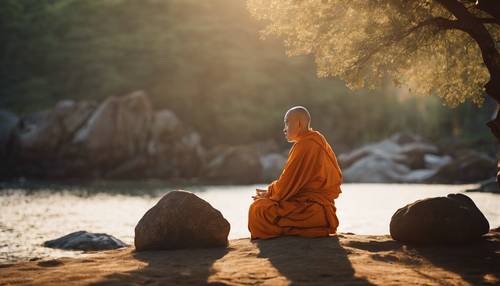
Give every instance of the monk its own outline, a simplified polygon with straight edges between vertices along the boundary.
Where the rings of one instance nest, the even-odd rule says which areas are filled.
[[[341,192],[342,174],[334,152],[322,134],[310,127],[311,118],[307,109],[302,106],[296,106],[287,111],[284,118],[284,132],[288,142],[294,143],[289,153],[287,161],[279,178],[268,185],[266,190],[257,189],[254,201],[249,208],[248,227],[251,234],[251,239],[265,239],[287,235],[293,235],[307,237],[321,237],[335,234],[339,223],[334,202]]]

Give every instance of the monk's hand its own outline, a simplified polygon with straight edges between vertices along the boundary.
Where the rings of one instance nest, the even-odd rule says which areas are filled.
[[[254,200],[262,198],[264,198],[268,197],[268,191],[266,190],[260,189],[256,189],[256,195],[251,197],[254,199]]]

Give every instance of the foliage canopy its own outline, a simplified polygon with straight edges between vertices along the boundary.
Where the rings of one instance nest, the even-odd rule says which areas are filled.
[[[421,95],[437,94],[451,107],[469,100],[480,106],[484,100],[485,86],[490,79],[490,74],[477,41],[465,26],[468,22],[456,17],[455,8],[471,17],[471,21],[481,22],[495,43],[500,41],[500,21],[489,14],[475,1],[385,0],[248,0],[247,4],[252,14],[259,19],[266,21],[266,27],[261,31],[264,37],[274,35],[282,38],[289,55],[313,54],[317,65],[317,74],[322,77],[335,76],[345,81],[350,88],[355,89],[381,87],[388,79],[399,85],[405,85],[412,94]],[[500,67],[500,62],[495,64]]]

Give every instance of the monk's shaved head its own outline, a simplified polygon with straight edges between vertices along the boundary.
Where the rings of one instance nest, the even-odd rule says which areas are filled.
[[[307,132],[311,129],[310,125],[311,121],[311,117],[309,111],[305,107],[301,106],[294,106],[286,112],[284,119],[285,126],[284,130],[283,130],[289,142],[295,142],[299,137]]]
[[[287,111],[285,115],[285,122],[288,118],[288,120],[294,119],[292,120],[298,120],[305,126],[306,126],[308,130],[310,128],[311,118],[309,111],[304,107],[302,106],[294,106]]]

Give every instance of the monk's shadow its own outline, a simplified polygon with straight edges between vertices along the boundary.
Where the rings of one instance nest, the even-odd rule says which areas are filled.
[[[277,270],[290,281],[292,285],[300,285],[311,282],[318,285],[334,285],[338,284],[349,285],[373,285],[365,279],[354,276],[355,272],[348,258],[348,253],[341,245],[337,236],[321,238],[306,238],[289,236],[265,240],[254,240],[260,251],[259,257],[268,259]]]
[[[214,262],[228,253],[229,249],[225,247],[217,248],[205,248],[156,251],[149,251],[139,252],[133,251],[129,254],[124,254],[124,264],[132,263],[129,256],[141,262],[146,262],[146,266],[138,266],[137,270],[112,274],[107,276],[102,280],[90,285],[205,285],[209,284],[206,280],[213,274],[212,267]],[[120,261],[113,261],[113,263],[120,263]]]

